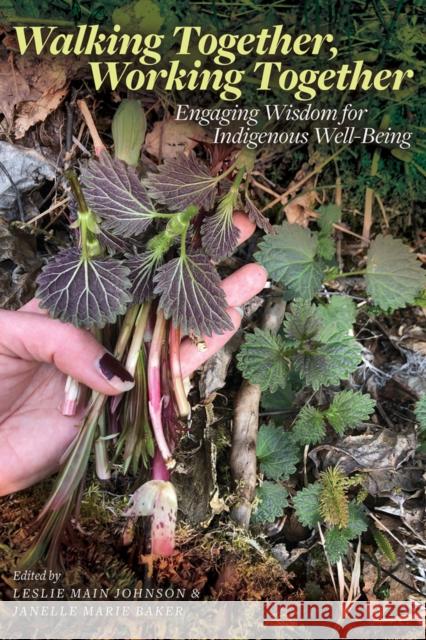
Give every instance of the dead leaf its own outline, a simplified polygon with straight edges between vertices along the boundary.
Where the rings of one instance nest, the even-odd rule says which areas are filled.
[[[15,108],[16,105],[27,99],[31,96],[31,90],[27,81],[19,71],[14,66],[13,60],[10,58],[7,60],[0,60],[0,114],[3,114],[6,119],[9,126],[12,125]]]
[[[16,39],[12,34],[3,39],[0,49],[0,78],[4,79],[0,83],[0,113],[4,115],[10,129],[18,140],[22,138],[30,127],[42,121],[59,106],[67,92],[70,77],[75,77],[76,71],[84,62],[76,58],[72,60],[56,58],[55,59],[28,54],[24,56],[15,55],[17,50]],[[16,128],[13,126],[16,117]]]
[[[15,135],[16,139],[22,138],[30,127],[37,123],[45,120],[47,116],[57,108],[67,93],[68,85],[68,79],[74,70],[74,66],[61,60],[40,60],[36,65],[32,59],[20,58],[18,67],[20,72],[27,80],[31,88],[31,97],[23,101],[17,106],[16,113]]]
[[[17,309],[34,296],[35,280],[42,261],[36,255],[36,242],[34,237],[18,229],[10,228],[4,221],[0,220],[0,304],[1,308]]]
[[[187,153],[196,147],[199,141],[207,140],[209,136],[205,130],[201,126],[196,123],[191,121],[187,122],[176,121],[175,119],[169,119],[165,121],[157,121],[154,125],[152,131],[147,134],[145,142],[145,150],[158,159],[175,159],[180,152]]]
[[[304,192],[299,196],[295,197],[300,187],[297,186],[305,177],[309,173],[310,169],[309,165],[305,163],[296,174],[293,180],[289,185],[286,191],[290,195],[281,199],[287,219],[290,224],[299,224],[300,226],[307,227],[310,219],[318,217],[313,208],[317,201],[317,194],[314,188],[315,184],[312,179],[303,185]],[[294,191],[291,190],[294,186]]]
[[[67,92],[67,86],[54,92],[48,92],[36,101],[25,102],[20,105],[19,112],[15,125],[15,138],[18,139],[22,138],[30,127],[37,123],[45,120],[49,114],[53,112],[61,103]]]
[[[297,224],[304,227],[308,226],[310,220],[316,216],[313,210],[313,208],[316,202],[316,191],[310,191],[297,197],[284,207],[284,211],[286,215],[287,221],[291,224]]]
[[[377,600],[377,596],[374,592],[374,589],[378,581],[378,571],[376,566],[367,560],[365,560],[363,566],[362,574],[363,584],[363,589],[362,589],[368,600],[372,601]]]
[[[0,172],[0,215],[4,215],[8,219],[15,219],[19,217],[19,213],[17,207],[17,199],[16,188],[21,196],[44,184],[46,180],[51,181],[55,180],[55,169],[47,159],[40,153],[34,149],[23,147],[5,142],[0,140],[0,160],[9,174],[10,179],[4,172]],[[11,185],[10,177],[14,181]]]
[[[313,449],[309,455],[317,465],[323,468],[338,465],[346,475],[356,472],[362,472],[365,476],[367,483],[366,488],[371,495],[388,495],[396,491],[413,491],[419,488],[421,481],[421,469],[413,466],[403,466],[404,463],[413,458],[416,447],[416,437],[414,431],[401,434],[383,428],[372,433],[346,437],[339,441],[338,447],[322,445]],[[318,458],[322,451],[327,451],[322,463]]]

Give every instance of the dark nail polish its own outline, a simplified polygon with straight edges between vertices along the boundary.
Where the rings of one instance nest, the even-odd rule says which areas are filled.
[[[107,352],[100,358],[98,365],[101,372],[104,377],[109,381],[113,381],[114,378],[119,380],[125,383],[134,383],[134,378],[113,355]]]

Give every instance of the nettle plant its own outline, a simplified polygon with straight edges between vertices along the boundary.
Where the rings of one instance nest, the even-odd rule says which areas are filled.
[[[262,389],[262,409],[273,414],[285,413],[291,407],[297,391],[311,389],[310,398],[287,427],[272,422],[260,426],[256,452],[261,483],[257,488],[252,517],[253,524],[267,524],[282,516],[289,503],[289,493],[285,484],[296,471],[306,448],[345,434],[347,430],[360,426],[374,411],[375,403],[369,395],[351,389],[341,390],[341,384],[348,380],[362,362],[362,348],[353,335],[357,309],[350,295],[329,293],[325,284],[332,281],[353,276],[364,277],[367,297],[375,307],[387,312],[415,302],[416,296],[425,284],[425,274],[415,256],[400,240],[379,236],[369,244],[364,269],[342,273],[336,267],[335,246],[332,236],[333,225],[340,220],[341,210],[333,204],[319,208],[318,232],[284,222],[261,240],[256,257],[282,289],[289,303],[281,329],[277,334],[257,328],[247,336],[238,355],[238,365],[245,378]],[[326,526],[325,549],[331,563],[338,562],[347,550],[350,541],[364,531],[367,525],[360,504],[365,497],[363,492],[355,502],[348,497],[348,490],[359,482],[359,477],[345,478],[338,469],[328,469],[320,476],[320,480],[297,492],[291,502],[301,523],[309,527]],[[388,547],[381,534],[376,532],[378,546],[384,549]],[[421,423],[423,405],[419,403],[418,414]],[[333,399],[324,403],[324,397]]]
[[[139,102],[124,100],[113,118],[114,157],[110,156],[95,131],[94,139],[97,156],[82,167],[80,181],[72,171],[68,176],[77,206],[77,217],[72,226],[77,232],[76,246],[61,251],[49,261],[38,278],[37,298],[53,317],[110,337],[115,326],[118,332],[114,353],[135,379],[135,386],[122,397],[109,400],[101,394],[94,393],[79,433],[66,455],[55,486],[39,518],[44,526],[21,564],[28,567],[48,552],[53,562],[59,550],[62,532],[79,499],[91,451],[94,445],[98,477],[108,479],[111,475],[111,459],[125,473],[131,471],[138,479],[151,475],[151,479],[136,491],[127,516],[150,515],[152,523],[151,550],[155,553],[172,553],[177,506],[175,490],[169,479],[169,472],[175,465],[173,453],[190,410],[183,385],[179,355],[181,338],[186,335],[199,342],[203,336],[223,333],[233,328],[215,263],[234,252],[240,233],[233,223],[234,208],[243,208],[251,220],[267,232],[272,228],[250,198],[249,182],[255,156],[247,151],[204,144],[206,162],[192,153],[167,160],[156,169],[152,162],[147,173],[139,165],[146,127],[145,117]],[[80,392],[79,386],[74,380],[67,380],[65,412],[71,415],[75,412]]]

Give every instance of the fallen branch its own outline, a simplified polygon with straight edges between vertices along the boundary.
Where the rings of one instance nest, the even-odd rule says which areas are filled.
[[[245,528],[249,526],[253,502],[255,495],[257,470],[256,445],[259,422],[259,409],[261,394],[260,387],[245,380],[241,386],[235,401],[232,435],[232,444],[230,464],[234,481],[236,485],[237,502],[230,515],[236,523]],[[261,327],[277,333],[283,321],[286,304],[282,299],[271,298],[265,305],[262,316]]]

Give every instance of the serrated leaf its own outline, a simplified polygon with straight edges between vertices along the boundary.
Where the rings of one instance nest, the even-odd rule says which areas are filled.
[[[320,522],[321,518],[319,508],[319,501],[321,490],[321,485],[319,482],[310,484],[306,487],[298,492],[293,498],[293,503],[297,517],[303,526],[313,528]]]
[[[110,258],[85,260],[81,259],[80,252],[76,249],[68,249],[57,254],[43,269],[37,280],[38,288],[36,296],[40,301],[40,306],[49,310],[51,316],[66,322],[70,322],[77,326],[89,328],[96,327],[102,327],[107,323],[114,323],[118,316],[125,313],[127,304],[132,300],[128,292],[130,285],[128,277],[128,269],[118,261]]]
[[[403,307],[415,301],[416,296],[425,285],[426,275],[416,257],[402,241],[388,236],[379,236],[372,242],[368,252],[366,273],[367,291],[375,304],[385,311],[393,311],[398,308]]]
[[[212,259],[218,261],[225,257],[229,256],[235,249],[238,243],[238,239],[240,234],[239,230],[233,223],[233,213],[236,203],[238,195],[238,190],[233,188],[220,199],[215,213],[205,218],[201,228],[203,247],[206,252]]]
[[[301,299],[293,301],[290,312],[286,315],[283,325],[286,336],[292,340],[301,341],[310,340],[317,336],[322,326],[322,321],[318,314],[317,307],[306,300]]]
[[[415,407],[415,413],[417,421],[418,421],[421,432],[426,432],[426,393],[420,397],[420,398]]]
[[[366,531],[368,528],[368,523],[365,516],[364,511],[361,506],[353,502],[349,503],[349,520],[348,525],[345,530],[345,532],[349,540],[356,538]]]
[[[158,173],[149,175],[147,182],[147,187],[150,194],[154,199],[163,204],[173,211],[181,211],[192,205],[209,210],[213,207],[217,192],[218,179],[210,174],[206,165],[201,162],[192,151],[188,156],[181,153],[174,159],[168,159],[158,169]]]
[[[353,337],[341,332],[337,332],[332,336],[326,344],[317,343],[295,354],[293,362],[295,367],[307,384],[311,386],[316,390],[322,386],[333,385],[337,385],[340,381],[348,378],[358,366],[361,360],[361,346]]]
[[[250,220],[260,228],[267,233],[272,233],[273,228],[267,217],[262,214],[251,199],[247,192],[245,198],[245,210]]]
[[[331,564],[335,564],[347,553],[349,545],[349,539],[347,536],[347,531],[344,529],[339,529],[338,527],[334,527],[326,531],[325,536],[325,549],[329,560]]]
[[[397,561],[397,557],[390,541],[386,535],[380,530],[375,527],[371,527],[371,531],[374,539],[380,552],[393,564]]]
[[[261,486],[257,487],[256,491],[257,505],[252,514],[252,522],[261,524],[264,523],[271,523],[283,515],[284,511],[288,504],[287,497],[288,494],[285,488],[274,482],[265,481]]]
[[[299,376],[291,376],[291,373],[285,387],[278,390],[272,393],[268,391],[262,393],[261,400],[261,405],[264,410],[269,412],[284,411],[288,411],[293,403],[298,386],[298,380],[295,379]]]
[[[144,233],[156,215],[154,207],[145,188],[140,181],[135,169],[116,159],[112,160],[108,154],[103,153],[100,161],[93,160],[89,161],[87,168],[82,171],[82,181],[84,188],[84,194],[89,205],[103,220],[103,226],[112,233],[127,237]]]
[[[320,410],[309,405],[305,405],[300,411],[292,429],[292,435],[294,440],[303,446],[305,445],[316,444],[325,438],[325,426],[323,414]]]
[[[153,297],[154,286],[153,277],[156,270],[163,260],[157,253],[149,250],[141,254],[128,257],[125,263],[130,271],[129,277],[132,284],[131,288],[131,292],[133,296],[133,303],[139,304]]]
[[[197,252],[171,260],[159,268],[154,278],[155,289],[153,294],[160,295],[159,305],[167,318],[172,318],[175,325],[180,326],[182,333],[187,334],[192,332],[199,336],[203,335],[210,336],[214,333],[221,334],[232,329],[233,325],[229,316],[226,311],[226,301],[220,278],[216,270],[206,255],[201,252]]]
[[[259,245],[259,250],[255,255],[256,259],[268,272],[271,278],[282,283],[292,291],[293,295],[308,299],[312,299],[321,286],[323,275],[319,262],[315,257],[318,244],[318,239],[317,235],[298,225],[291,225],[285,221],[282,226],[273,228],[276,233],[264,237]]]
[[[368,420],[369,416],[374,412],[375,402],[368,394],[347,390],[335,394],[332,403],[325,413],[325,417],[337,433],[342,435],[347,428],[353,428],[358,426],[364,421]]]
[[[274,335],[269,331],[255,328],[254,333],[247,335],[238,355],[237,354],[238,367],[245,378],[254,384],[258,384],[262,391],[269,390],[273,392],[286,386],[289,370],[289,361],[286,355],[286,347],[284,341],[280,336]]]
[[[338,330],[348,331],[352,328],[356,318],[356,307],[352,299],[345,295],[334,295],[327,304],[322,304],[317,307],[317,314],[319,318],[321,318],[323,325],[329,328],[334,332]]]
[[[99,226],[99,229],[97,234],[97,238],[102,246],[107,249],[112,253],[122,253],[131,252],[135,244],[135,240],[118,236],[106,230],[103,226]]]
[[[350,541],[356,538],[366,531],[368,526],[364,513],[361,507],[352,501],[348,507],[349,522],[347,527],[340,528],[336,526],[328,530],[325,534],[325,546],[328,557],[331,563],[334,564],[340,560],[346,553],[348,549]]]
[[[330,467],[321,473],[320,513],[323,520],[329,525],[334,525],[343,528],[348,526],[349,516],[349,502],[347,496],[347,485],[346,478],[338,467]]]
[[[286,479],[296,471],[296,466],[300,457],[299,449],[292,440],[291,434],[285,431],[280,427],[272,425],[262,425],[259,430],[256,449],[256,456],[260,464],[260,470],[267,477],[274,480],[282,479]]]

